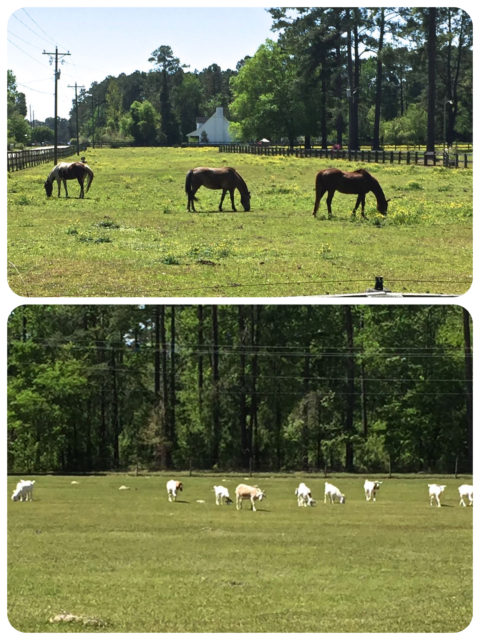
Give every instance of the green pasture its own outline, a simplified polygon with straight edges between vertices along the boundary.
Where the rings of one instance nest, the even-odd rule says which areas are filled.
[[[313,215],[315,172],[332,164],[324,160],[222,153],[212,148],[193,149],[132,148],[124,149],[89,149],[86,157],[96,176],[86,199],[78,200],[78,183],[69,182],[70,199],[54,197],[47,199],[42,185],[52,166],[44,165],[8,174],[8,275],[11,288],[21,296],[129,297],[304,296],[362,292],[374,285],[375,276],[383,276],[386,288],[399,292],[464,294],[472,280],[472,171],[394,164],[367,166],[391,200],[387,217],[377,214],[374,195],[368,193],[366,207],[367,221],[350,218],[356,196],[336,194],[333,200],[333,219],[327,219],[325,197],[316,220]],[[251,193],[251,212],[243,212],[237,192],[237,213],[232,213],[228,196],[222,214],[217,210],[221,192],[199,189],[198,213],[187,213],[184,181],[187,170],[200,165],[214,166],[233,165],[243,176]],[[353,163],[337,161],[337,165],[347,170],[357,168]]]
[[[14,627],[23,632],[99,631],[110,632],[457,632],[469,626],[472,614],[472,509],[459,507],[457,487],[471,478],[385,478],[375,503],[365,503],[362,477],[345,476],[331,479],[346,495],[346,505],[323,504],[323,478],[292,476],[249,478],[267,492],[256,513],[246,507],[238,512],[233,505],[216,507],[212,485],[224,483],[232,493],[241,476],[173,476],[184,481],[184,490],[175,504],[167,501],[164,476],[105,475],[73,478],[37,476],[33,502],[8,502],[8,617]],[[294,491],[300,479],[305,479],[318,501],[313,508],[297,508]],[[442,508],[428,506],[427,483],[434,481],[447,485]],[[49,622],[59,615],[72,615],[69,621]],[[16,485],[17,478],[8,478],[9,492]]]

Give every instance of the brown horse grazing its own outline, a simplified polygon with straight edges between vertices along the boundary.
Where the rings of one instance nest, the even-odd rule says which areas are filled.
[[[47,196],[48,197],[52,196],[53,186],[53,181],[56,180],[58,187],[58,197],[60,197],[61,185],[62,181],[64,186],[66,197],[68,197],[68,193],[66,181],[72,179],[77,179],[81,188],[79,197],[84,199],[84,182],[87,178],[87,184],[86,191],[88,192],[89,189],[94,176],[94,174],[90,167],[86,164],[81,162],[75,162],[71,163],[61,162],[54,167],[44,184]]]
[[[379,183],[369,172],[364,169],[359,169],[352,172],[345,172],[338,169],[333,168],[319,171],[316,177],[316,199],[312,215],[316,216],[320,201],[325,192],[328,192],[327,200],[328,216],[331,217],[331,204],[335,190],[345,194],[358,194],[357,200],[352,214],[355,215],[357,208],[361,203],[361,214],[364,219],[365,196],[369,191],[373,192],[377,200],[377,209],[381,214],[386,214],[389,200],[386,200],[384,193]]]
[[[188,199],[187,210],[195,212],[194,201],[198,199],[194,195],[201,185],[211,189],[223,189],[218,211],[222,211],[222,205],[227,191],[229,191],[233,211],[236,211],[234,200],[234,191],[236,187],[240,191],[241,203],[245,211],[250,211],[250,194],[244,180],[234,168],[230,167],[214,168],[198,167],[189,171],[186,176],[185,189]]]

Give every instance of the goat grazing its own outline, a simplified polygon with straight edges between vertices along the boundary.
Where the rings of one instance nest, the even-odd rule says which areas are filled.
[[[233,502],[229,495],[229,490],[225,487],[220,485],[213,487],[215,494],[215,498],[216,504],[220,506],[222,504],[228,504]]]
[[[261,501],[266,497],[264,492],[260,488],[255,486],[255,487],[244,484],[239,484],[236,488],[235,492],[236,496],[236,508],[241,510],[242,506],[243,499],[249,499],[251,503],[253,511],[256,511],[255,504],[256,501]]]
[[[312,497],[311,491],[302,481],[295,490],[295,494],[297,497],[297,503],[299,507],[302,506],[306,507],[309,506],[314,506],[315,502]]]
[[[182,482],[177,481],[173,480],[169,480],[166,484],[167,493],[169,502],[170,501],[176,501],[177,491],[181,491],[183,490],[183,486]]]
[[[20,480],[17,484],[12,494],[11,499],[14,501],[33,501],[33,488],[36,481],[30,481]]]
[[[325,486],[324,503],[328,502],[327,501],[327,496],[331,504],[337,501],[341,504],[345,504],[345,494],[341,493],[339,489],[331,483],[325,482]]]

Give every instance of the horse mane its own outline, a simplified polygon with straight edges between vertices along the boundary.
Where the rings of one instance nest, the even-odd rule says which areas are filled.
[[[246,193],[248,193],[248,188],[245,181],[235,168],[231,167],[226,167],[226,169],[234,174],[239,184],[239,190],[241,189],[242,190]]]
[[[364,168],[357,169],[354,173],[359,173],[366,177],[371,183],[371,189],[377,198],[378,203],[380,199],[385,202],[386,200],[383,190],[378,180],[373,176]]]

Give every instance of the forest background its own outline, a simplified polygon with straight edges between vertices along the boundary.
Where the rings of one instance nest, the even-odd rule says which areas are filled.
[[[461,306],[237,305],[19,306],[10,315],[8,337],[8,464],[10,473],[102,471],[120,469],[192,469],[264,471],[306,471],[472,473],[472,372],[471,319]]]
[[[266,40],[253,56],[238,61],[235,69],[222,70],[216,62],[202,70],[190,70],[181,62],[170,44],[162,44],[150,54],[151,71],[111,76],[78,90],[78,99],[73,100],[69,119],[59,118],[58,139],[65,143],[79,141],[91,144],[177,145],[187,143],[187,134],[195,130],[198,117],[210,117],[219,105],[232,123],[232,132],[237,140],[253,141],[266,137],[274,142],[326,146],[334,144],[356,149],[363,145],[378,149],[385,145],[432,145],[440,140],[449,147],[455,143],[472,142],[473,114],[472,72],[473,37],[472,22],[466,11],[450,7],[396,8],[341,8],[312,7],[303,9],[271,8],[275,40]],[[25,96],[16,85],[15,71],[11,69],[8,76],[8,135],[10,145],[52,143],[54,122],[53,117],[40,122],[28,117]]]

